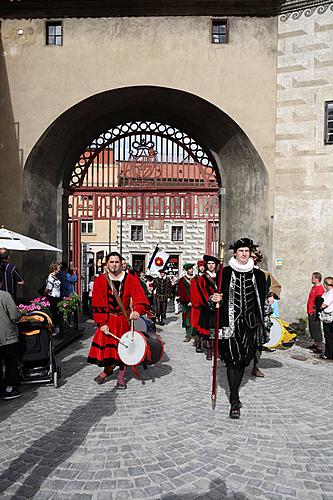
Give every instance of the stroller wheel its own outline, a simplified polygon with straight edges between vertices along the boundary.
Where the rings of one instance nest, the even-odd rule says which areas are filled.
[[[58,388],[59,384],[58,383],[58,373],[56,370],[53,374],[53,383],[55,388]]]

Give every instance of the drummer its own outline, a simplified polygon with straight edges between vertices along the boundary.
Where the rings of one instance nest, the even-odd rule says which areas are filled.
[[[92,304],[93,318],[97,326],[88,355],[87,362],[103,367],[103,371],[94,379],[97,384],[105,383],[106,377],[112,374],[115,366],[119,366],[116,389],[127,389],[125,377],[126,368],[120,360],[117,349],[118,341],[110,333],[119,338],[130,329],[130,321],[137,319],[149,309],[149,303],[139,282],[130,274],[123,271],[121,264],[121,255],[117,252],[111,252],[106,258],[105,273],[95,279],[92,298]]]

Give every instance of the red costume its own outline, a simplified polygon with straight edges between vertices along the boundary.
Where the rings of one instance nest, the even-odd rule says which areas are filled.
[[[190,293],[190,297],[192,306],[191,309],[191,324],[193,331],[193,335],[207,335],[210,333],[201,329],[199,324],[200,318],[200,314],[201,294],[198,286],[198,282],[201,276],[196,276],[191,280]]]
[[[198,278],[198,282],[197,286],[199,297],[200,316],[199,321],[199,333],[202,335],[210,336],[210,325],[211,311],[208,305],[208,301],[211,296],[216,292],[216,278],[213,278],[206,273]]]
[[[93,318],[98,327],[95,333],[88,355],[88,362],[99,366],[122,365],[117,352],[118,340],[102,332],[101,327],[104,325],[108,325],[110,332],[119,338],[130,329],[130,324],[123,314],[108,282],[105,274],[97,277],[94,282],[92,301]],[[140,284],[131,274],[125,273],[122,280],[113,280],[113,284],[117,290],[129,317],[130,311],[130,307],[141,315],[147,312],[149,308],[149,303]]]

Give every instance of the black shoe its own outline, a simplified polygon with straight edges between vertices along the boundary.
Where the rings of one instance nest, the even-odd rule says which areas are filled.
[[[189,342],[192,340],[190,338],[186,338],[182,341],[185,342]]]
[[[161,321],[160,324],[162,326],[166,325],[165,324],[164,321]]]
[[[233,401],[231,404],[231,406],[229,416],[232,419],[239,419],[240,417],[240,406],[238,401]]]
[[[9,400],[18,398],[22,396],[21,392],[15,389],[11,389],[13,390],[9,392],[7,391],[5,391],[3,397],[4,400]]]

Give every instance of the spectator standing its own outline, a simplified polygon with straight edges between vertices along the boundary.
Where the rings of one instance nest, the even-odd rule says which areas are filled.
[[[322,340],[323,340],[320,320],[316,311],[316,305],[315,305],[317,297],[322,297],[325,292],[323,285],[321,284],[322,276],[319,272],[314,272],[311,277],[312,287],[309,294],[307,303],[308,325],[310,335],[313,342],[309,347],[314,352],[320,354],[322,353]]]
[[[15,324],[21,316],[10,293],[6,291],[0,290],[0,360],[3,361],[5,368],[4,390],[3,399],[8,400],[15,399],[21,396],[21,392],[17,390],[18,377],[18,367],[19,355],[18,332],[16,324]],[[0,286],[4,280],[4,275],[0,270]],[[0,374],[2,373],[1,364],[0,366]]]
[[[74,285],[77,281],[77,274],[75,270],[71,272],[69,272],[69,268],[67,263],[66,262],[62,262],[61,264],[61,268],[59,273],[58,278],[61,282],[60,293],[61,298],[68,297],[74,293],[75,293]]]
[[[94,285],[95,276],[93,275],[90,279],[88,286],[88,303],[89,319],[92,320],[93,320],[92,302],[92,298]]]
[[[61,282],[59,278],[60,268],[60,264],[56,262],[51,262],[49,269],[49,274],[46,283],[46,287],[44,293],[48,298],[50,305],[50,310],[55,328],[54,335],[59,335],[59,326],[60,320],[59,315],[59,311],[57,306],[61,299]]]
[[[1,289],[10,293],[15,301],[17,297],[17,285],[24,286],[24,281],[22,276],[14,264],[10,263],[10,254],[7,248],[0,248],[0,269],[3,274],[3,280],[2,284]]]
[[[324,282],[325,292],[322,297],[324,302],[322,303],[320,316],[323,322],[323,326],[325,339],[325,350],[324,354],[320,354],[320,358],[329,360],[333,360],[333,277],[325,277]]]

